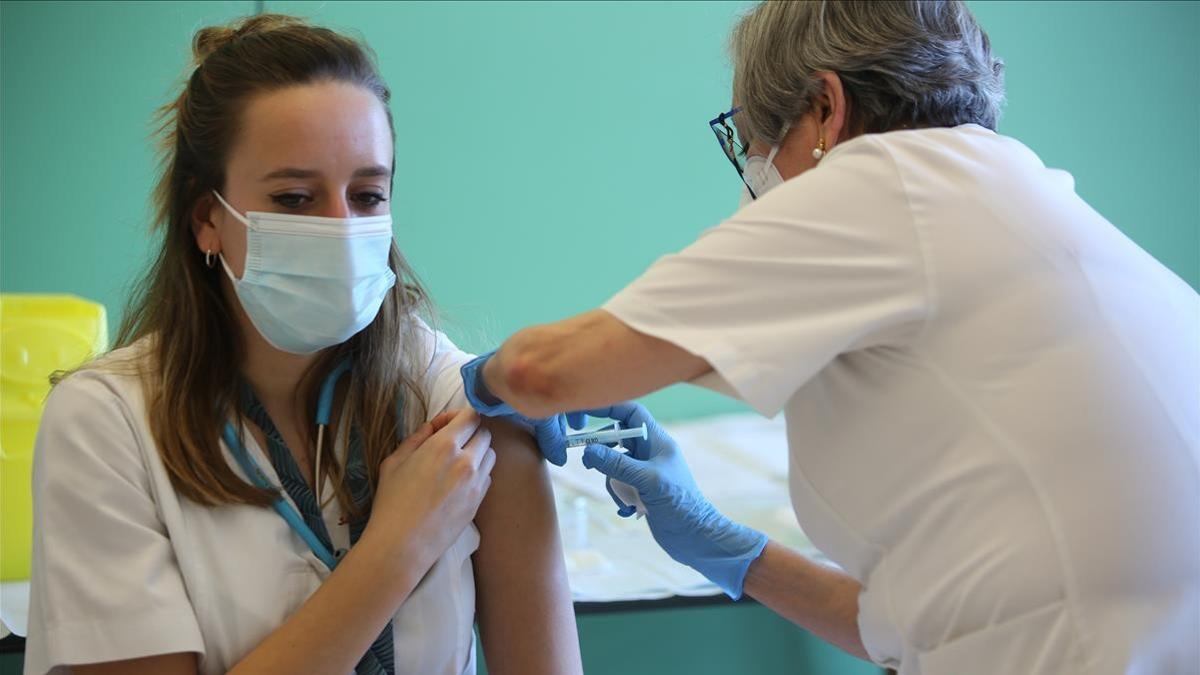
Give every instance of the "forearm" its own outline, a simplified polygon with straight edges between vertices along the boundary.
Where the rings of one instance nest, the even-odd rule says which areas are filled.
[[[542,417],[561,412],[599,407],[638,397],[677,382],[690,380],[712,370],[706,361],[668,342],[637,332],[603,310],[594,310],[560,322],[524,329],[505,342],[483,369],[483,383],[493,395],[529,417]]]
[[[311,597],[282,625],[269,635],[231,670],[232,674],[251,673],[289,673],[304,672],[345,673],[351,671],[404,601],[433,562],[432,557],[417,549],[396,550],[363,536]]]
[[[870,659],[863,646],[857,623],[859,583],[846,574],[818,564],[787,548],[772,541],[767,546],[760,557],[750,566],[745,579],[744,591],[759,602],[796,624],[853,655],[863,659]]]
[[[488,671],[497,675],[564,675],[583,673],[573,607],[562,555],[552,490],[545,466],[528,436],[501,422],[492,424],[497,459],[492,486],[475,519],[480,535],[480,545],[473,558],[476,579],[477,615]]]
[[[543,417],[572,408],[587,408],[586,393],[577,383],[605,378],[599,367],[605,360],[601,346],[588,329],[590,321],[582,316],[563,321],[523,329],[507,340],[485,366],[483,376],[486,387],[497,397],[529,417]]]

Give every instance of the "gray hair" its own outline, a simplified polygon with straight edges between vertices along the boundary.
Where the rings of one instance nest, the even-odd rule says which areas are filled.
[[[736,25],[731,35],[731,52],[734,68],[733,97],[742,110],[736,119],[742,140],[756,139],[773,144],[781,142],[787,125],[806,113],[823,84],[813,73],[829,70],[840,77],[850,106],[849,128],[856,132],[873,133],[908,127],[948,127],[973,122],[994,131],[1004,99],[1003,60],[991,55],[989,40],[964,4],[957,0],[768,0],[751,9]]]

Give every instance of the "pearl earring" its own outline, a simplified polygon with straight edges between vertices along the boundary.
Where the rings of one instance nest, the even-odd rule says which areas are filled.
[[[818,146],[812,150],[811,154],[814,160],[820,160],[824,156],[825,152],[825,142],[823,138],[819,139]]]

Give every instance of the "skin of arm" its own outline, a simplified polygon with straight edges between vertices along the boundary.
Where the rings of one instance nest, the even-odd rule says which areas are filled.
[[[634,330],[604,310],[594,310],[559,322],[524,329],[507,340],[483,368],[483,379],[490,392],[526,416],[543,417],[566,411],[592,408],[638,397],[678,382],[689,381],[713,370],[707,361],[671,343]]]
[[[566,675],[583,673],[573,607],[563,559],[552,489],[546,467],[531,437],[509,424],[495,419],[490,422],[497,459],[492,474],[492,484],[474,520],[480,532],[480,545],[473,557],[477,594],[477,615],[488,671],[495,674]]]
[[[862,642],[857,622],[860,585],[857,581],[840,571],[815,563],[804,556],[771,540],[762,555],[750,565],[744,584],[744,592],[782,616],[826,641],[861,659],[870,660]]]

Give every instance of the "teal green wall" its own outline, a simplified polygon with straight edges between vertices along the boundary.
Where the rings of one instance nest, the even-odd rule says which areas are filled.
[[[1046,164],[1070,171],[1076,179],[1077,192],[1097,210],[1195,288],[1200,288],[1200,2],[1006,2],[968,2],[980,23],[988,31],[995,52],[1006,59],[1008,103],[998,130],[1022,140],[1039,154]]]
[[[740,184],[716,148],[705,121],[728,106],[730,73],[723,48],[730,23],[745,3],[465,3],[289,2],[267,0],[267,10],[303,14],[330,25],[359,32],[378,51],[383,72],[393,89],[399,138],[394,206],[397,238],[441,307],[444,328],[469,349],[485,349],[524,325],[557,319],[596,306],[662,254],[684,245],[735,208]],[[253,1],[231,2],[4,2],[0,7],[0,288],[6,292],[70,292],[104,302],[116,321],[129,284],[147,260],[148,193],[156,166],[148,139],[152,110],[172,95],[184,72],[190,36],[198,27],[253,12]],[[1200,3],[1112,2],[971,2],[997,53],[1007,58],[1009,99],[1000,130],[1026,142],[1050,164],[1072,172],[1085,199],[1196,288],[1200,283]],[[761,608],[719,608],[666,614],[593,616],[581,621],[590,672],[703,672],[731,672],[721,659],[755,658],[753,648],[796,665],[797,633],[772,622]],[[699,665],[671,670],[678,656],[639,668],[620,667],[623,634],[659,635],[669,625],[701,632],[699,639],[669,632],[663,642]],[[679,386],[650,398],[650,405],[665,419],[742,409],[711,394]],[[728,631],[752,629],[765,646],[717,638],[729,616]],[[801,672],[852,672],[811,667]]]
[[[579,616],[580,639],[585,674],[592,675],[882,675],[883,671],[872,664],[847,655],[825,644],[759,605],[749,603],[701,608],[656,610],[635,614],[624,612]]]
[[[299,2],[267,0],[266,9],[301,14],[363,35],[379,54],[382,69],[394,92],[399,134],[395,210],[397,238],[433,293],[447,331],[468,349],[483,350],[524,325],[553,320],[596,306],[662,254],[676,249],[735,209],[739,184],[718,153],[705,121],[727,106],[730,74],[723,47],[730,23],[745,3],[457,3]],[[233,2],[3,2],[0,48],[0,148],[0,290],[72,292],[104,302],[116,322],[130,283],[147,258],[148,199],[155,164],[148,138],[152,110],[171,95],[183,74],[191,34],[202,25],[253,12],[253,1]],[[1108,2],[973,2],[972,7],[1008,64],[1009,103],[1000,130],[1024,140],[1050,164],[1074,172],[1082,196],[1192,285],[1200,287],[1200,40],[1200,3]],[[660,418],[680,418],[743,408],[715,395],[681,385],[649,398]]]

